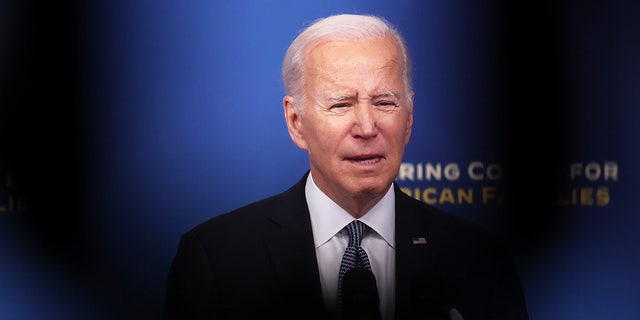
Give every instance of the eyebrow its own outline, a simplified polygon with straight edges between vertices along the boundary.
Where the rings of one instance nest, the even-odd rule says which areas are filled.
[[[396,99],[400,100],[400,94],[395,90],[389,90],[375,95],[371,97],[372,99],[387,98],[391,97]]]
[[[344,94],[346,95],[341,95],[330,97],[327,99],[330,101],[339,101],[348,100],[356,98],[356,95],[348,94]]]
[[[383,98],[390,98],[388,97],[394,98],[400,100],[400,96],[398,92],[395,90],[389,90],[369,97],[372,100]],[[339,95],[331,97],[328,98],[329,101],[342,101],[346,100],[355,99],[357,98],[357,95],[351,94],[342,94],[344,95]]]

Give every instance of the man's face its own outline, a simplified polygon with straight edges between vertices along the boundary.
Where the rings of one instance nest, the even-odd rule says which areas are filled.
[[[290,133],[294,141],[299,147],[308,151],[314,181],[322,191],[340,204],[340,199],[370,198],[384,195],[395,178],[402,160],[405,146],[409,141],[412,123],[412,97],[406,96],[399,50],[391,38],[352,42],[328,42],[320,44],[308,54],[305,66],[305,90],[306,96],[303,107],[299,110],[293,107],[295,100],[285,96],[285,112]]]

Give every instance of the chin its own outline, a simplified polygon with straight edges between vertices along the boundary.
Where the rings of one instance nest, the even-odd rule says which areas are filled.
[[[354,186],[352,190],[356,191],[353,193],[359,196],[367,196],[384,194],[387,192],[390,185],[380,180],[376,180],[375,182],[367,181],[363,181]]]

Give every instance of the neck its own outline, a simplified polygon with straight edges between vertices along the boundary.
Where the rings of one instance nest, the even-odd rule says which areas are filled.
[[[384,196],[384,194],[378,195],[374,197],[370,197],[366,199],[350,199],[350,201],[341,203],[337,202],[344,209],[352,216],[357,219],[362,217],[374,207]]]
[[[371,193],[365,192],[361,194],[354,195],[350,194],[332,194],[321,189],[326,195],[353,217],[357,219],[362,217],[374,207],[384,197],[388,190],[388,188],[382,193]]]
[[[388,192],[391,185],[388,185],[384,188],[375,190],[373,189],[365,189],[358,192],[349,192],[343,189],[339,190],[331,188],[320,181],[317,181],[312,174],[312,179],[317,188],[339,206],[352,216],[357,219],[362,217],[380,202]]]

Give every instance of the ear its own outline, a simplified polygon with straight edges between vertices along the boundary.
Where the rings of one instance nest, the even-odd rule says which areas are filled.
[[[304,150],[309,150],[303,133],[303,127],[301,115],[299,112],[298,107],[294,98],[290,96],[284,96],[283,102],[284,114],[289,134],[295,144],[300,148]]]
[[[410,141],[411,131],[412,133],[413,115],[413,110],[415,93],[413,92],[412,92],[410,100],[410,104],[408,109],[409,115],[408,113],[407,124],[405,134],[405,146]]]

